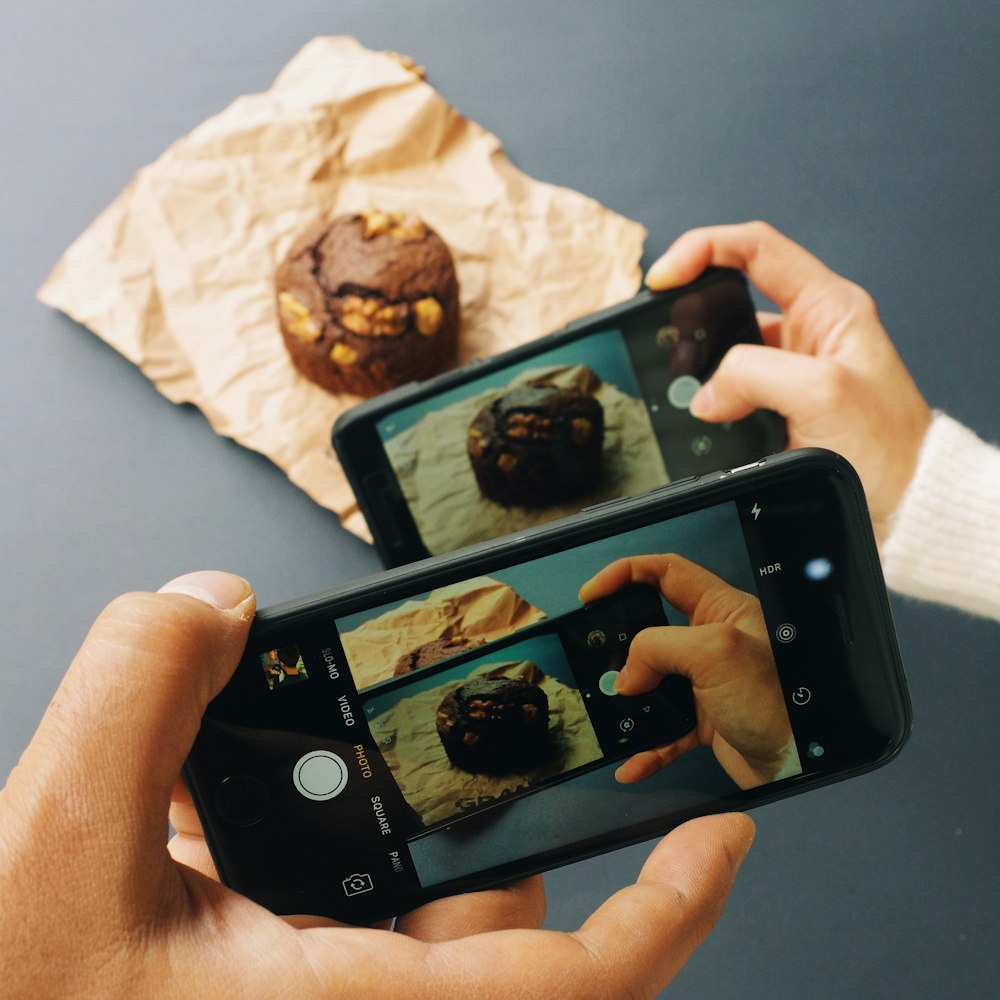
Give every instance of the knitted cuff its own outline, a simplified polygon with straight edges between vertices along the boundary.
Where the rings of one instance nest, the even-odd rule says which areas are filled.
[[[902,594],[951,605],[973,613],[1000,620],[1000,449],[985,443],[978,436],[942,412],[935,412],[919,457],[917,470],[896,512],[888,538],[882,546],[883,569],[888,586]]]

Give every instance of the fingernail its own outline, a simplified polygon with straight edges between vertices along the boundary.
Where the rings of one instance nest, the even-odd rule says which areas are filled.
[[[689,404],[689,411],[695,418],[709,417],[715,405],[715,396],[713,387],[711,382],[707,382],[699,388]]]
[[[625,686],[626,676],[626,669],[624,666],[618,673],[614,681],[613,686],[614,690],[620,693]]]
[[[177,577],[161,587],[159,593],[183,594],[197,599],[222,610],[232,610],[244,602],[253,592],[250,584],[243,578],[233,574],[219,571],[199,571]]]
[[[650,288],[659,289],[669,288],[677,283],[677,278],[668,254],[664,254],[649,268],[644,281]]]

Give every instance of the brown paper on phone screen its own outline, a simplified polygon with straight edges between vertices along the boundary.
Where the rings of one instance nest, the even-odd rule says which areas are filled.
[[[424,597],[411,599],[339,635],[356,686],[360,690],[393,677],[395,667],[400,658],[435,640],[457,638],[486,642],[503,637],[546,618],[545,612],[535,607],[508,585],[492,578],[483,576],[438,588]]]
[[[318,503],[335,511],[349,530],[370,537],[328,440],[334,419],[359,400],[329,394],[297,375],[286,354],[278,328],[273,281],[275,268],[300,230],[318,216],[375,208],[416,212],[437,230],[453,251],[461,287],[462,324],[460,361],[493,354],[555,329],[574,318],[630,297],[637,289],[644,228],[579,193],[531,179],[509,163],[498,138],[464,117],[397,57],[366,49],[349,37],[319,37],[306,44],[264,93],[243,96],[169,147],[156,161],[141,169],[117,198],[68,249],[38,293],[41,300],[84,324],[134,362],[169,400],[198,405],[215,431],[267,456]]]

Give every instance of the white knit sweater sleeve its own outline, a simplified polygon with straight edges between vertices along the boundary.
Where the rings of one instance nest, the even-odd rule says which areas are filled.
[[[943,413],[936,412],[921,450],[917,469],[898,509],[881,554],[887,586],[903,594],[947,604],[980,615],[1000,620],[1000,449],[982,441],[977,435]]]

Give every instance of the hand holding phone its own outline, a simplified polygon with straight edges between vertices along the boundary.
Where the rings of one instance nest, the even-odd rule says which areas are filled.
[[[657,585],[666,600],[688,617],[690,625],[646,628],[633,639],[615,689],[627,696],[655,689],[666,676],[682,675],[691,681],[697,720],[696,728],[677,739],[634,755],[615,772],[619,782],[630,783],[646,779],[696,746],[710,746],[720,764],[742,790],[797,774],[802,770],[759,598],[735,588],[699,565],[677,554],[630,557],[608,565],[580,589],[581,600],[599,600],[631,583]]]
[[[189,996],[212,1000],[251,996],[374,1000],[389,997],[436,998],[461,990],[482,999],[534,995],[570,998],[655,994],[680,967],[717,919],[752,836],[752,822],[740,815],[702,818],[674,832],[653,850],[636,884],[623,889],[587,919],[585,950],[576,934],[540,930],[546,911],[540,878],[430,903],[398,918],[393,931],[342,926],[304,911],[291,919],[278,917],[218,882],[199,823],[177,775],[209,697],[226,682],[242,652],[255,598],[244,580],[222,573],[198,573],[175,580],[159,594],[138,593],[119,598],[97,620],[0,798],[0,952],[4,997],[139,996],[145,1000]],[[275,837],[267,854],[324,847]],[[164,850],[171,786],[175,789],[169,817],[178,834]]]
[[[890,519],[915,471],[920,449],[931,420],[931,411],[887,334],[870,293],[831,270],[812,254],[764,222],[694,228],[681,235],[647,273],[648,287],[663,290],[690,282],[706,268],[722,264],[746,272],[757,288],[781,310],[780,314],[759,314],[764,344],[737,344],[692,402],[700,419],[715,424],[735,420],[761,406],[779,412],[787,419],[789,447],[824,447],[840,453],[855,466],[864,484],[877,539],[888,534]]]

